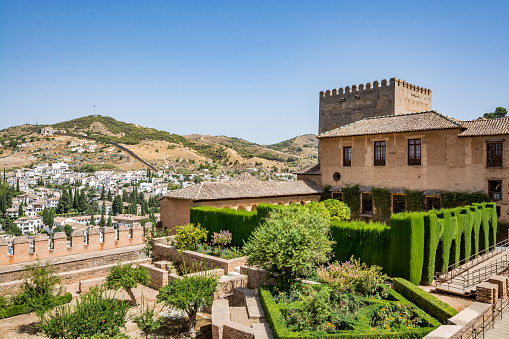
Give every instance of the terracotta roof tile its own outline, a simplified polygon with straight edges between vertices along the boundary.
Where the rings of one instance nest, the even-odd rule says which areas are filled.
[[[241,181],[219,182],[204,182],[185,188],[168,192],[163,198],[187,199],[195,201],[208,200],[238,199],[243,198],[282,196],[313,194],[321,194],[322,191],[315,182],[299,180],[290,182],[282,181],[269,182],[257,181]]]
[[[346,136],[369,135],[408,132],[445,129],[462,128],[461,123],[451,117],[432,111],[419,112],[403,114],[368,118],[343,126],[321,134],[317,136],[318,138],[341,137]]]
[[[500,135],[504,135],[509,134],[509,117],[503,117],[505,118],[489,119],[481,119],[470,121],[466,121],[461,124],[467,129],[458,135],[461,137],[466,136],[479,136]]]
[[[319,175],[321,174],[321,170],[320,163],[318,163],[301,171],[296,173],[296,174],[305,175]]]

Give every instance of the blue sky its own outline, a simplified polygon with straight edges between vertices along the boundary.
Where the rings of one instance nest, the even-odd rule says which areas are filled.
[[[500,106],[509,108],[509,1],[164,1],[45,1],[0,0],[0,128],[26,123],[50,124],[94,113],[93,104],[99,114],[183,135],[193,133],[234,136],[263,144],[273,143],[318,130],[318,91],[396,77],[433,90],[433,109],[460,119],[473,119]]]

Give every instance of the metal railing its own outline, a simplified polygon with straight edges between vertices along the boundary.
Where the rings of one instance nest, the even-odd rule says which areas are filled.
[[[500,242],[474,254],[451,265],[446,268],[446,272],[436,272],[435,279],[437,286],[439,286],[443,283],[451,280],[457,276],[461,275],[466,272],[471,268],[495,256],[504,251],[509,250],[509,239]]]
[[[502,298],[500,298],[496,304],[489,308],[479,316],[479,319],[472,324],[464,328],[460,336],[456,337],[456,339],[471,339],[484,338],[486,332],[492,328],[498,318],[502,319],[505,311],[509,310],[509,294],[505,294]]]

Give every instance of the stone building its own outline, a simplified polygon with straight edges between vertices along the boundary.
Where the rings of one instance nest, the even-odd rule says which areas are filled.
[[[440,208],[440,191],[474,192],[481,191],[486,193],[496,202],[500,221],[509,222],[509,198],[504,198],[509,192],[509,147],[504,147],[505,140],[509,137],[509,118],[491,119],[480,119],[472,121],[461,121],[433,111],[420,112],[365,118],[359,121],[322,133],[317,136],[320,141],[320,164],[299,174],[298,178],[314,179],[320,186],[330,185],[334,196],[340,199],[342,186],[361,185],[361,215],[368,216],[373,215],[373,198],[370,192],[372,187],[389,188],[392,194],[392,212],[398,212],[405,209],[405,190],[417,190],[424,191],[426,208]]]
[[[403,80],[395,78],[391,78],[388,84],[386,79],[382,80],[380,86],[378,81],[371,83],[350,86],[344,88],[329,90],[320,92],[319,99],[319,133],[323,133],[341,126],[346,125],[365,118],[425,111],[432,109],[432,101],[431,90],[410,84]]]
[[[245,173],[235,180],[224,182],[204,182],[185,188],[168,192],[165,196],[160,198],[161,220],[160,227],[172,229],[176,226],[185,224],[190,221],[190,207],[205,206],[220,208],[229,208],[237,210],[254,211],[260,203],[286,205],[293,203],[305,204],[314,201],[319,201],[322,191],[316,183],[312,181],[303,180],[288,182],[281,182],[277,181],[269,182],[260,181],[247,173]]]

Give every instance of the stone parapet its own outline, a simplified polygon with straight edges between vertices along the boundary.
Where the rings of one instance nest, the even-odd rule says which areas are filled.
[[[491,304],[495,304],[497,302],[498,298],[498,285],[487,282],[483,282],[485,283],[478,284],[476,287],[476,299],[477,301]]]

